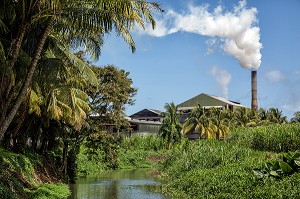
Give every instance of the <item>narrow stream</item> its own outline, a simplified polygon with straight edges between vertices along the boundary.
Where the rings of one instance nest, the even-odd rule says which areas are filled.
[[[161,182],[157,181],[153,175],[151,175],[151,171],[143,169],[138,169],[134,170],[124,170],[108,172],[94,177],[79,178],[75,184],[70,185],[72,193],[70,199],[167,199],[167,197],[159,193]]]

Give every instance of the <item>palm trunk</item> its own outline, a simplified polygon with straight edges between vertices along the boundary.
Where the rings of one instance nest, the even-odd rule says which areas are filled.
[[[26,94],[28,88],[32,80],[32,78],[39,60],[44,45],[50,31],[51,30],[54,19],[54,17],[51,17],[47,25],[46,26],[44,31],[41,36],[30,67],[28,71],[25,79],[17,97],[16,100],[13,105],[11,110],[3,122],[0,127],[0,145],[4,136],[4,135],[12,121],[16,114]]]
[[[8,87],[3,89],[3,90],[5,92],[1,93],[2,106],[1,104],[1,113],[0,124],[2,124],[5,119],[8,109],[13,97],[15,90],[15,82],[9,76],[11,75],[4,75],[8,78],[3,77],[7,82],[2,82],[1,86],[7,86],[7,84],[5,83],[8,83]],[[16,39],[13,43],[12,46],[13,50],[10,54],[11,59],[10,60],[10,68],[13,70],[20,52],[22,43],[28,26],[27,25],[23,25]],[[0,141],[1,143],[1,139]]]
[[[65,176],[66,174],[67,176],[67,166],[68,150],[68,140],[67,142],[66,137],[64,141],[63,154],[63,158],[62,163],[61,170]]]

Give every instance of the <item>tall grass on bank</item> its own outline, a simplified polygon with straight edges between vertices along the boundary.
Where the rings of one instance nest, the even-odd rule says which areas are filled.
[[[104,171],[112,169],[111,165],[112,161],[117,167],[113,169],[124,169],[143,168],[147,168],[152,167],[153,163],[149,157],[154,157],[159,156],[163,153],[165,145],[162,139],[161,139],[155,135],[145,135],[143,136],[138,135],[128,138],[124,137],[115,142],[116,141],[111,140],[111,143],[107,143],[108,146],[112,146],[114,152],[118,155],[114,156],[109,156],[114,158],[113,160],[104,157],[110,154],[105,154],[104,148],[98,148],[96,151],[95,149],[93,154],[89,154],[87,149],[84,145],[80,147],[80,152],[77,159],[78,171],[78,176],[85,176],[96,175]],[[106,151],[111,152],[112,150],[108,150]]]
[[[42,161],[43,157],[36,154],[23,155],[14,153],[0,148],[0,198],[10,199],[23,198],[44,198],[55,199],[66,198],[70,195],[70,191],[67,185],[57,184],[58,185],[50,184],[42,184],[41,179],[39,179],[39,174],[35,169]]]
[[[287,177],[282,180],[278,180],[271,178],[261,180],[255,177],[253,173],[253,168],[259,167],[267,161],[271,161],[277,159],[279,155],[274,153],[257,151],[231,143],[214,140],[204,140],[185,144],[185,147],[179,147],[172,149],[167,156],[166,160],[161,163],[160,168],[162,175],[167,181],[162,188],[163,192],[169,194],[173,198],[234,198],[297,198],[300,194],[299,174],[295,174]]]
[[[240,128],[235,130],[229,134],[227,141],[231,143],[235,143],[255,150],[279,152],[295,151],[300,149],[300,123],[296,123],[292,124],[287,124],[277,125],[263,126],[252,128]]]
[[[119,168],[123,169],[144,168],[150,168],[153,164],[149,157],[161,156],[161,155],[165,149],[165,144],[161,138],[155,135],[145,135],[143,136],[137,135],[130,138],[125,139],[121,145],[120,148],[118,156]]]

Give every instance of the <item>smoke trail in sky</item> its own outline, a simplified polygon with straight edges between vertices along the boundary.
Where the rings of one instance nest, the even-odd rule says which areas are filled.
[[[151,35],[160,37],[180,31],[194,33],[206,36],[217,37],[221,39],[222,43],[222,47],[226,53],[236,58],[242,67],[251,70],[257,70],[261,63],[261,55],[260,50],[263,46],[260,42],[260,30],[257,24],[257,20],[256,16],[257,12],[257,8],[246,8],[246,0],[241,0],[238,5],[234,7],[232,11],[223,12],[223,7],[219,5],[212,12],[208,12],[209,6],[208,4],[197,6],[190,5],[188,12],[182,14],[171,10],[167,12],[163,19],[157,19],[158,25],[159,25],[156,30],[152,30],[147,25],[146,29],[146,33]]]
[[[219,86],[224,97],[224,98],[228,99],[228,94],[229,92],[228,85],[231,79],[231,74],[225,70],[215,66],[211,68],[211,74],[217,82],[218,86]]]

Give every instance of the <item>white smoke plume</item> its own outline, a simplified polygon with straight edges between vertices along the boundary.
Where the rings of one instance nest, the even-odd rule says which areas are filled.
[[[162,20],[159,20],[159,25],[156,30],[152,30],[148,27],[146,27],[146,33],[153,36],[163,36],[181,31],[193,33],[206,36],[216,37],[220,38],[223,43],[222,47],[226,53],[236,58],[242,67],[251,70],[257,70],[261,63],[261,55],[260,50],[263,46],[260,42],[260,30],[257,24],[257,20],[256,16],[257,12],[257,8],[246,8],[246,0],[241,0],[238,5],[234,7],[232,11],[223,11],[223,6],[218,6],[211,12],[208,11],[209,5],[207,4],[199,6],[194,6],[190,5],[188,12],[182,13],[178,13],[172,10],[168,11],[164,16]]]
[[[211,68],[210,72],[211,74],[217,82],[218,86],[219,86],[224,97],[224,98],[228,99],[228,95],[229,91],[228,86],[231,80],[231,74],[227,71],[216,66],[215,66]]]

